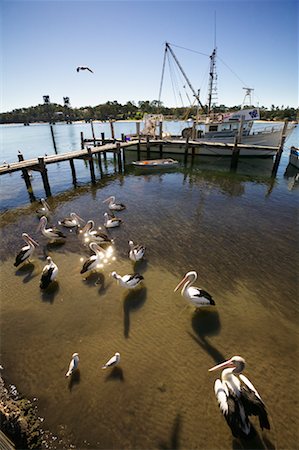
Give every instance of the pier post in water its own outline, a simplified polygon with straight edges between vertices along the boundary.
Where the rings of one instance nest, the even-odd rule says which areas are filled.
[[[136,130],[137,138],[139,141],[140,137],[140,122],[136,122]]]
[[[103,132],[101,132],[101,145],[105,145],[105,133]],[[104,160],[105,164],[107,164],[107,157],[106,152],[103,152]]]
[[[96,145],[96,140],[94,130],[93,122],[91,119],[90,121],[92,133],[93,138],[94,146]]]
[[[91,149],[89,146],[87,149],[88,155],[88,159],[90,168],[91,178],[92,183],[95,184],[96,182],[94,166],[93,158],[92,156]]]
[[[113,121],[111,119],[110,121],[111,134],[111,138],[114,140],[115,140],[114,127]]]
[[[150,139],[148,135],[146,137],[146,146],[147,154],[147,158],[150,158],[150,141],[149,143]]]
[[[187,136],[185,145],[184,160],[184,164],[188,163],[187,162],[188,155],[189,143],[189,136]]]
[[[120,144],[118,141],[116,144],[117,152],[118,168],[119,172],[122,172],[122,168],[121,153]]]
[[[29,174],[27,169],[22,169],[22,173],[30,199],[31,203],[32,202],[36,200],[34,195],[31,183]],[[18,153],[18,158],[20,162],[25,160],[22,153]]]
[[[163,123],[161,120],[159,123],[159,139],[162,140],[163,132]]]
[[[103,153],[99,151],[97,155],[98,155],[98,163],[101,176],[102,178],[103,174],[103,170],[102,166],[101,153]]]
[[[286,134],[288,123],[287,119],[286,121],[285,119],[284,125],[282,131],[280,143],[276,154],[273,166],[271,175],[272,177],[276,177],[276,176],[281,158],[281,157],[283,150],[284,143],[286,138]]]
[[[56,145],[54,133],[53,127],[50,123],[50,127],[52,139],[55,153],[57,154],[57,150]]]
[[[45,192],[47,197],[48,197],[52,196],[51,191],[48,178],[46,165],[43,157],[38,157],[38,160],[41,174],[44,186]]]
[[[72,174],[73,185],[76,187],[77,183],[76,174],[75,168],[74,161],[75,160],[71,159],[69,160]]]
[[[81,145],[81,149],[84,149],[84,138],[82,130],[80,133]]]
[[[231,163],[230,170],[232,171],[236,171],[238,165],[238,161],[239,157],[240,149],[238,146],[239,143],[241,143],[243,131],[244,117],[244,115],[241,115],[241,117],[239,125],[238,132],[235,136],[234,143],[234,147],[233,147]]]

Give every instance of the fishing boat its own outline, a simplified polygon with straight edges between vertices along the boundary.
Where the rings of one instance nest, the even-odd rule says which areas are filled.
[[[298,170],[299,168],[299,148],[294,146],[292,146],[290,150],[289,163],[293,166],[295,166]]]
[[[167,169],[175,167],[180,163],[178,161],[171,158],[167,158],[163,159],[159,159],[147,160],[135,161],[131,164],[138,168],[147,169]]]

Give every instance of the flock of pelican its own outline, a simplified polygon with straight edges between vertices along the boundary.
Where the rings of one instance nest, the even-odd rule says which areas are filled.
[[[261,429],[271,429],[265,405],[260,395],[249,379],[242,374],[245,367],[245,360],[240,356],[234,356],[228,360],[209,369],[210,372],[223,369],[220,378],[215,381],[214,386],[215,395],[222,413],[232,431],[233,436],[240,438],[249,438],[253,436],[254,430],[249,420],[249,416],[258,416]],[[87,276],[103,267],[103,263],[112,253],[111,246],[105,249],[100,245],[113,244],[113,240],[105,232],[94,229],[94,220],[88,220],[81,230],[81,225],[85,221],[76,213],[70,213],[70,216],[57,223],[67,228],[79,230],[79,234],[83,234],[85,242],[93,253],[89,258],[85,260],[80,273]],[[215,307],[215,301],[208,292],[200,288],[193,286],[198,277],[196,271],[192,270],[185,274],[174,290],[175,292],[181,289],[181,295],[192,305],[196,308],[209,307]],[[51,242],[58,240],[66,240],[66,235],[56,227],[47,227],[50,208],[45,199],[41,199],[41,207],[36,211],[39,218],[38,230]],[[104,225],[106,229],[117,227],[124,222],[114,216],[114,211],[123,211],[126,207],[121,203],[117,203],[114,196],[110,196],[102,203],[108,203],[108,207],[111,213],[104,212]],[[26,244],[16,256],[14,266],[17,267],[29,260],[35,249],[39,244],[25,232],[21,235]],[[46,289],[57,278],[58,268],[50,256],[47,256],[47,262],[42,271],[40,282],[40,289]],[[135,289],[145,278],[139,273],[120,275],[112,270],[111,275],[121,287],[128,289]],[[128,243],[129,247],[128,256],[132,262],[136,263],[144,258],[146,249],[144,245],[135,245],[133,241],[129,239]],[[79,368],[79,353],[73,353],[66,376],[70,377]],[[120,353],[116,352],[101,368],[105,369],[115,367],[120,363]]]

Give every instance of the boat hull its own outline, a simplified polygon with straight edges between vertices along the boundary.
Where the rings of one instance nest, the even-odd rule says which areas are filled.
[[[294,166],[298,169],[299,169],[299,148],[293,147],[291,147],[289,161],[290,164]]]

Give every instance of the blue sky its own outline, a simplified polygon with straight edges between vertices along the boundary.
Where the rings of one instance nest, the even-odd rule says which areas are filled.
[[[137,1],[24,1],[1,0],[1,45],[2,51],[1,70],[1,112],[42,103],[42,95],[49,95],[52,102],[63,104],[63,96],[69,96],[72,107],[91,106],[115,100],[123,104],[129,101],[158,100],[165,41],[206,54],[212,53],[214,42],[214,17],[216,13],[216,28],[218,88],[218,103],[229,106],[241,104],[244,96],[243,86],[254,88],[254,101],[261,106],[280,105],[298,107],[298,1],[261,0],[253,1]],[[201,89],[201,101],[206,104],[207,94],[207,72],[210,58],[196,53],[172,47],[195,89]],[[162,91],[161,100],[167,106],[188,105],[188,98],[177,74],[179,91],[174,96],[169,68],[167,63]],[[77,73],[75,68],[80,65],[86,65],[94,69],[94,75],[86,71]]]

